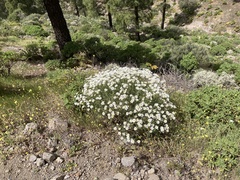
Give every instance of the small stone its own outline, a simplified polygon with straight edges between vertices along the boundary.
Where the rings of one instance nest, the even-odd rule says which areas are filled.
[[[62,119],[58,117],[54,117],[54,118],[49,119],[48,128],[51,130],[66,131],[68,128],[68,123],[63,120]]]
[[[49,180],[64,180],[65,175],[57,175],[52,178]]]
[[[47,143],[48,147],[48,148],[52,148],[57,146],[58,144],[58,143],[57,139],[49,139]]]
[[[57,158],[55,161],[60,164],[63,163],[64,160],[62,158],[58,157]]]
[[[116,164],[121,162],[121,158],[117,157],[119,158],[116,158],[116,162],[115,160]]]
[[[25,135],[29,135],[36,130],[37,130],[37,126],[38,127],[36,123],[30,123],[26,124],[26,125],[23,131],[24,136]]]
[[[52,162],[58,157],[56,155],[51,153],[45,152],[44,151],[42,158],[48,162]]]
[[[115,180],[112,178],[106,178],[103,180]]]
[[[160,180],[159,176],[155,174],[150,174],[148,178],[148,180]]]
[[[145,170],[141,169],[139,175],[140,173],[141,178],[144,178],[145,174]]]
[[[132,166],[135,162],[135,156],[131,156],[129,157],[123,157],[121,160],[122,165],[126,167],[128,167]]]
[[[155,169],[153,168],[149,169],[148,172],[149,176],[150,174],[154,174],[155,173]]]
[[[122,173],[118,173],[114,175],[113,180],[128,180],[128,177]]]
[[[70,177],[70,175],[65,175],[64,180],[67,179],[71,178]]]
[[[31,162],[35,162],[37,160],[37,156],[36,156],[33,154],[32,153],[29,157],[29,161]]]
[[[43,166],[45,163],[45,161],[41,158],[37,158],[36,161],[36,165],[39,167]]]

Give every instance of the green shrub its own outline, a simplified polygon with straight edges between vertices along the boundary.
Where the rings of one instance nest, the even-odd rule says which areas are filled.
[[[195,57],[197,61],[198,67],[204,67],[208,65],[210,61],[210,58],[208,49],[204,46],[198,44],[192,43],[184,43],[183,45],[173,46],[172,50],[171,51],[170,50],[171,54],[169,58],[170,63],[176,66],[176,67],[180,67],[180,62],[183,58],[183,57],[191,52],[193,54],[190,56],[194,56]]]
[[[41,15],[39,14],[34,13],[32,14],[31,14],[27,16],[21,21],[23,25],[41,25],[42,22],[40,20]]]
[[[4,71],[5,67],[7,70],[8,75],[10,75],[12,66],[13,66],[14,62],[15,62],[19,60],[19,54],[15,52],[11,51],[5,51],[7,52],[2,52],[0,55],[0,71]]]
[[[49,60],[45,63],[45,67],[49,70],[52,71],[60,68],[60,60],[58,59],[54,60]]]
[[[45,37],[49,35],[48,32],[47,32],[39,25],[27,25],[23,26],[23,29],[26,34],[26,35],[35,36],[43,36]]]
[[[227,48],[221,45],[218,45],[211,47],[210,51],[212,55],[220,56],[221,55],[225,55],[227,52]]]
[[[237,84],[240,84],[240,64],[231,62],[225,62],[223,63],[222,63],[217,71],[219,73],[225,72],[229,74],[234,74],[235,76],[235,80]]]
[[[180,62],[180,66],[183,70],[187,72],[191,72],[196,69],[197,69],[199,65],[197,60],[195,56],[194,56],[192,52],[188,53],[188,54],[183,56],[183,58]]]
[[[169,95],[166,93],[165,82],[160,80],[159,76],[146,69],[141,70],[137,68],[120,67],[116,66],[111,66],[111,67],[99,73],[92,77],[87,79],[82,90],[75,97],[75,105],[79,108],[81,112],[89,114],[90,113],[96,115],[95,121],[104,125],[108,125],[113,126],[113,129],[117,131],[123,141],[134,144],[135,143],[139,143],[147,137],[157,136],[169,132],[169,121],[175,119],[175,114],[172,110],[176,107],[169,101]]]
[[[205,124],[206,122],[223,123],[227,123],[231,120],[235,123],[239,123],[240,111],[239,107],[239,103],[240,91],[233,89],[224,89],[217,87],[213,87],[209,86],[211,87],[203,87],[197,90],[195,90],[189,93],[187,97],[186,107],[186,111],[190,116],[193,120],[198,121],[202,124]]]
[[[62,51],[62,55],[66,58],[72,57],[72,56],[80,51],[81,47],[79,43],[73,41],[71,42],[66,43],[63,50]]]
[[[198,0],[183,0],[179,1],[179,7],[182,11],[183,12],[188,15],[192,15],[196,12],[195,11],[199,6],[200,5]]]
[[[35,43],[27,45],[23,51],[22,50],[22,54],[27,60],[31,61],[35,61],[41,59],[42,57],[39,46],[39,44]]]
[[[24,12],[20,9],[19,8],[15,10],[10,14],[9,13],[8,20],[13,21],[19,22],[21,20],[26,16]]]
[[[215,137],[210,141],[208,146],[207,147],[204,152],[203,157],[204,162],[207,162],[210,167],[213,168],[219,168],[222,173],[226,171],[230,171],[233,167],[238,165],[239,161],[240,148],[239,147],[240,137],[239,128],[236,126],[230,121],[228,124],[224,125],[220,124],[216,125],[218,130],[214,130],[215,134]]]

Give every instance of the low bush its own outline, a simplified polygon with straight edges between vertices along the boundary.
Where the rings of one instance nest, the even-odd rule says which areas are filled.
[[[56,70],[60,68],[60,60],[58,59],[54,60],[49,60],[45,63],[45,67],[50,71]]]
[[[240,64],[231,62],[226,62],[222,63],[217,71],[217,73],[220,73],[225,72],[229,74],[234,74],[235,76],[235,80],[237,84],[240,84]]]
[[[198,0],[183,0],[179,1],[179,7],[182,11],[183,12],[188,15],[192,15],[194,14],[196,10],[199,6],[200,5]]]
[[[117,131],[123,141],[134,144],[135,143],[139,143],[147,137],[157,136],[169,132],[169,121],[175,120],[175,114],[172,110],[176,107],[169,101],[169,95],[166,93],[165,82],[160,80],[159,76],[146,69],[141,70],[137,68],[133,68],[113,66],[109,69],[107,69],[87,79],[82,90],[75,97],[75,105],[79,108],[82,113],[90,113],[96,115],[96,120],[99,119],[101,124],[113,126],[113,129]]]
[[[225,173],[226,171],[230,171],[233,167],[238,165],[239,161],[239,155],[240,151],[239,146],[240,139],[239,128],[232,123],[229,119],[229,123],[225,125],[220,124],[216,124],[217,130],[210,130],[214,132],[215,132],[214,138],[210,141],[208,145],[203,154],[203,161],[207,163],[212,168],[219,168],[221,173]]]
[[[229,123],[230,119],[233,123],[238,124],[240,123],[239,119],[240,115],[239,103],[240,91],[239,91],[235,89],[226,89],[213,86],[207,86],[191,92],[187,95],[187,100],[185,110],[186,108],[186,111],[194,121],[198,121],[202,124],[211,123]]]
[[[199,65],[197,60],[195,56],[194,56],[192,52],[188,53],[188,54],[183,56],[182,60],[180,61],[180,65],[181,69],[183,69],[185,71],[191,73],[189,72],[193,72],[192,71],[197,69]]]
[[[26,35],[35,36],[41,36],[45,37],[49,35],[49,33],[44,30],[40,25],[26,25],[22,27],[24,28],[23,29]]]
[[[217,73],[210,71],[205,70],[201,70],[193,74],[193,79],[192,77],[193,84],[195,87],[210,86],[214,85],[218,86],[229,87],[237,87],[237,85],[234,78],[235,78],[235,76],[230,74],[225,73],[227,72],[222,72],[222,73],[218,75]]]

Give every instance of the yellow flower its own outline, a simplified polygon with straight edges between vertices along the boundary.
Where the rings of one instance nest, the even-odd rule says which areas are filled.
[[[158,69],[158,66],[154,65],[153,66],[152,64],[151,69],[154,70]]]

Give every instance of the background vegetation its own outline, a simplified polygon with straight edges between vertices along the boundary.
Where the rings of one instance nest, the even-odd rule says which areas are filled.
[[[97,128],[103,130],[104,124],[99,123],[102,117],[82,113],[74,104],[75,100],[74,95],[83,89],[87,77],[97,73],[108,64],[115,63],[121,66],[131,66],[148,69],[166,79],[167,92],[176,108],[176,120],[169,123],[170,133],[147,138],[141,145],[145,149],[155,150],[161,148],[161,157],[170,157],[179,156],[187,161],[195,156],[188,152],[194,152],[200,155],[196,161],[202,166],[207,166],[215,171],[214,176],[227,179],[240,177],[239,158],[240,139],[239,133],[240,117],[239,91],[240,79],[239,49],[240,39],[236,33],[240,30],[240,25],[234,20],[227,22],[228,26],[232,25],[235,33],[231,34],[223,33],[207,33],[200,31],[191,31],[183,29],[180,25],[192,22],[194,17],[204,18],[205,24],[209,23],[210,17],[219,16],[229,1],[222,2],[222,8],[215,8],[209,0],[183,0],[178,3],[168,2],[166,28],[161,30],[156,21],[156,17],[162,19],[158,14],[162,1],[148,1],[142,0],[134,1],[103,0],[99,1],[87,0],[75,0],[61,1],[61,5],[72,38],[71,42],[66,43],[63,50],[59,51],[50,22],[44,8],[42,1],[34,1],[2,0],[0,4],[0,98],[0,147],[17,145],[19,141],[12,136],[17,131],[16,127],[23,126],[29,122],[35,121],[44,129],[45,120],[49,111],[53,110],[71,118],[74,124],[85,127],[90,130]],[[197,12],[203,3],[207,4],[207,13]],[[2,158],[10,156],[1,150]],[[67,57],[64,61],[60,61],[62,56]],[[124,116],[118,120],[124,122]],[[109,128],[114,128],[114,122]],[[239,12],[234,13],[239,17]],[[54,101],[49,100],[54,97]]]

